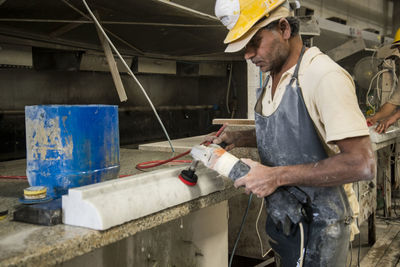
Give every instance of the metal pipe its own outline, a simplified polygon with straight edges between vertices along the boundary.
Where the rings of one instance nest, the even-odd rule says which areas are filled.
[[[210,25],[198,24],[186,24],[164,23],[160,23],[138,22],[132,22],[126,21],[128,22],[116,21],[98,21],[102,24],[132,25],[147,26],[157,26],[157,27],[161,26],[172,27],[224,27],[221,23],[221,25],[212,24]],[[0,22],[24,22],[47,23],[63,23],[86,24],[94,24],[94,22],[93,21],[81,20],[68,20],[46,19],[29,19],[7,18],[0,18]]]
[[[184,110],[197,110],[212,109],[213,107],[213,105],[183,105],[179,106],[159,106],[158,105],[157,110],[162,111]],[[150,111],[151,109],[150,107],[146,107],[141,106],[137,107],[119,107],[119,112],[138,111]]]
[[[206,110],[213,109],[213,105],[180,105],[178,106],[158,106],[157,109],[161,111],[165,111],[184,110]],[[134,107],[120,107],[118,108],[118,112],[126,112],[145,111],[152,111],[151,107],[141,106],[136,106]],[[24,115],[26,111],[22,110],[0,110],[0,115]]]

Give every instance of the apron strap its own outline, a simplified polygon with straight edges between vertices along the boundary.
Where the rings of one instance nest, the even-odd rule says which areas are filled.
[[[300,55],[295,68],[294,73],[291,79],[289,84],[292,85],[292,83],[293,83],[295,79],[297,84],[298,84],[298,74],[301,61],[304,54],[305,48],[304,44],[302,47],[302,49]]]

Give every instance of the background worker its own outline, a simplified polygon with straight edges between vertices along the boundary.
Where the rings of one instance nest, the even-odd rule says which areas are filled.
[[[255,108],[255,131],[244,131],[226,132],[219,137],[209,137],[214,143],[227,142],[227,150],[237,146],[257,146],[260,155],[261,163],[246,159],[242,160],[251,167],[249,174],[235,181],[235,187],[244,186],[246,193],[253,193],[259,197],[265,197],[267,214],[266,231],[270,238],[277,262],[283,266],[295,266],[304,262],[304,266],[345,266],[350,236],[350,224],[352,220],[352,207],[357,214],[358,206],[351,185],[347,186],[347,196],[343,184],[373,178],[375,164],[365,119],[358,106],[353,82],[349,74],[315,47],[309,49],[305,48],[299,35],[299,23],[290,10],[289,4],[285,1],[237,0],[217,0],[215,9],[217,17],[230,30],[224,42],[228,44],[225,52],[235,52],[245,48],[245,58],[251,61],[268,75],[263,86],[258,92],[258,98]]]
[[[391,97],[380,109],[375,115],[368,118],[367,119],[368,124],[373,125],[378,122],[378,124],[375,129],[377,133],[382,133],[386,132],[387,128],[394,124],[400,117],[400,109],[397,108],[400,106],[400,84],[398,81],[397,87]],[[400,27],[396,33],[394,40],[391,47],[393,49],[397,49],[400,53]]]

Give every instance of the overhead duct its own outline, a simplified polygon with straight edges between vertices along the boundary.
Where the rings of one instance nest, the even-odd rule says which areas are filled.
[[[79,70],[79,67],[83,52],[79,51],[73,51],[53,49],[45,48],[33,47],[32,50],[33,65],[36,70],[54,70],[75,71]]]

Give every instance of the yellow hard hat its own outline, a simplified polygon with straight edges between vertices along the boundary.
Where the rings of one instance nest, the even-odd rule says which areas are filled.
[[[290,10],[290,7],[287,0],[216,0],[215,14],[229,30],[229,31],[223,43],[230,44],[224,52],[236,52],[243,48],[251,38],[261,26],[265,26],[274,20],[284,17],[293,15]],[[262,23],[255,24],[260,21],[263,17],[267,19]],[[248,36],[250,32],[252,36]]]
[[[392,44],[391,48],[394,48],[400,45],[400,28],[399,28],[396,33],[394,39],[393,43]]]

